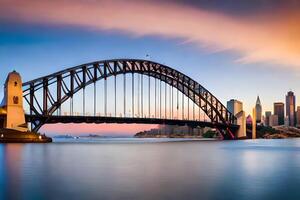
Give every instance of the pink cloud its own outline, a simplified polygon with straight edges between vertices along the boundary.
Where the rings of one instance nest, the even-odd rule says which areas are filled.
[[[166,3],[146,1],[100,1],[92,0],[88,1],[74,0],[66,0],[62,1],[54,0],[50,1],[34,0],[0,0],[0,18],[11,19],[29,22],[50,24],[73,25],[99,30],[113,30],[139,37],[147,35],[154,35],[171,38],[178,38],[185,42],[194,44],[202,48],[205,47],[210,51],[229,50],[239,53],[240,57],[237,61],[243,63],[264,62],[278,65],[299,68],[300,64],[300,30],[299,26],[300,20],[300,13],[292,12],[280,12],[272,13],[272,15],[260,14],[251,18],[234,17],[214,12],[181,5],[174,3]]]

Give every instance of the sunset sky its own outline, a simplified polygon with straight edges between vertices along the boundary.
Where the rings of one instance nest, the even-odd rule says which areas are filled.
[[[273,109],[273,101],[284,101],[287,90],[293,90],[296,95],[300,95],[300,0],[194,0],[139,1],[131,0],[126,1],[76,0],[0,0],[0,66],[1,72],[0,83],[4,84],[6,74],[14,69],[21,73],[24,82],[69,67],[97,60],[116,58],[133,58],[146,59],[146,54],[150,55],[150,59],[169,66],[178,70],[193,78],[209,90],[220,100],[225,104],[227,100],[233,98],[241,100],[244,104],[245,111],[249,113],[259,94],[264,111]],[[121,126],[93,125],[85,126],[77,125],[80,132],[107,133],[116,133]],[[131,133],[154,126],[138,125],[140,126],[127,126],[122,133]],[[44,132],[55,133],[61,131],[55,126],[48,126],[43,128]],[[3,95],[2,86],[0,92],[1,99]],[[296,98],[299,106],[300,99]]]

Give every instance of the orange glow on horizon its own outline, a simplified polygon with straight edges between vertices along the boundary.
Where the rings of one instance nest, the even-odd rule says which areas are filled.
[[[47,124],[42,127],[42,128],[40,132],[44,132],[49,133],[53,135],[65,134],[76,135],[92,134],[107,135],[133,135],[138,132],[145,130],[149,130],[153,128],[158,128],[158,125],[138,124]]]

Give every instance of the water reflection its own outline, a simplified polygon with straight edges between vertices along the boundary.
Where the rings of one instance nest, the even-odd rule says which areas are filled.
[[[0,195],[1,199],[19,199],[21,198],[22,178],[21,174],[22,164],[22,159],[23,145],[21,144],[12,144],[8,145],[0,145],[0,182],[1,186]]]
[[[1,186],[0,193],[0,199],[13,199],[17,198],[30,199],[299,199],[300,195],[298,188],[300,183],[300,157],[299,153],[300,145],[299,140],[258,140],[254,142],[244,141],[238,141],[220,142],[216,141],[166,142],[161,143],[142,141],[97,142],[89,143],[56,143],[44,145],[40,144],[18,144],[0,145],[0,182]]]

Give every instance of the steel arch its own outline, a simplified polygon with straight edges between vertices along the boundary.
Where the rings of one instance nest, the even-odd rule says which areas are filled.
[[[102,79],[106,79],[111,76],[115,76],[120,74],[135,73],[147,75],[160,80],[176,88],[183,93],[204,111],[204,112],[210,119],[212,123],[232,125],[236,123],[236,119],[219,100],[204,87],[189,77],[178,71],[168,66],[151,61],[136,59],[114,59],[112,60],[105,60],[84,64],[70,68],[39,78],[23,83],[23,94],[24,98],[30,107],[30,115],[40,116],[44,120],[31,121],[34,126],[34,131],[37,131],[43,124],[47,123],[47,121],[60,106],[77,92],[89,85]],[[48,87],[54,83],[57,85],[56,98],[54,98],[49,91]],[[35,93],[41,89],[43,94],[42,102],[39,102],[35,96]]]

